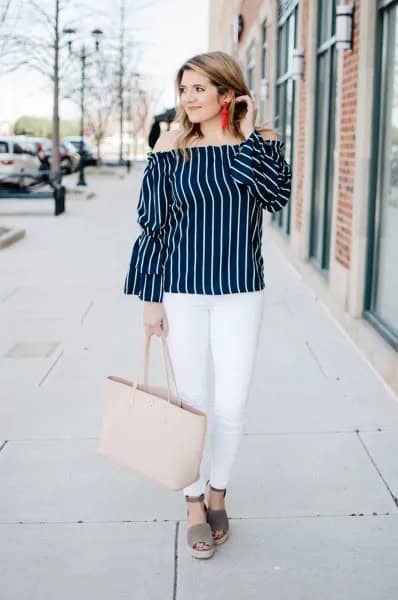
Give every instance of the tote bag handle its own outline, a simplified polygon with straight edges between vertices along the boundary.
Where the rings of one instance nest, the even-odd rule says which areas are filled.
[[[175,396],[177,401],[177,405],[181,407],[181,401],[179,397],[178,392],[175,375],[167,343],[164,335],[161,335],[162,348],[162,352],[167,382],[168,398],[169,403],[171,403],[170,384],[170,373],[174,384]],[[145,335],[143,360],[141,363],[140,376],[139,378],[133,377],[133,395],[140,380],[146,385],[148,385],[149,359],[151,343],[151,336]]]

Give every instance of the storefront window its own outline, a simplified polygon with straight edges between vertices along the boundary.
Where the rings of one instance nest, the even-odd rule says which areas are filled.
[[[398,2],[384,2],[380,3],[379,16],[379,33],[377,49],[375,93],[376,104],[375,135],[374,161],[374,179],[371,185],[370,210],[369,261],[367,308],[369,318],[374,319],[388,339],[398,349]]]
[[[318,30],[316,76],[316,91],[315,110],[312,197],[311,209],[310,256],[314,264],[324,273],[328,273],[330,258],[330,242],[332,215],[333,181],[334,175],[335,117],[336,106],[337,60],[335,41],[335,18],[336,4],[335,0],[319,0],[318,7]]]
[[[261,58],[261,80],[260,85],[259,108],[259,122],[262,123],[266,120],[266,115],[265,111],[266,107],[266,92],[268,83],[267,78],[267,23],[265,20],[262,25]]]
[[[246,59],[246,68],[247,80],[249,88],[252,94],[254,91],[254,78],[255,72],[256,58],[255,51],[256,53],[255,41],[253,40],[248,49]]]
[[[285,144],[285,157],[291,166],[294,174],[293,155],[294,129],[294,116],[295,82],[290,76],[291,70],[293,50],[296,46],[297,32],[298,1],[285,2],[280,4],[278,28],[276,97],[275,112],[275,126],[279,133],[281,139]],[[290,233],[291,202],[289,202],[287,208],[272,215],[272,221],[278,227],[287,235]]]

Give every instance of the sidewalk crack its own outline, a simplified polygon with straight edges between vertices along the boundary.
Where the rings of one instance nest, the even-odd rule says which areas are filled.
[[[324,376],[326,379],[327,377],[327,375],[323,369],[321,364],[317,356],[314,351],[311,347],[309,342],[306,339],[305,344],[311,355],[315,361],[319,369]]]
[[[40,387],[47,378],[59,360],[62,356],[64,352],[64,350],[62,350],[58,356],[51,365],[38,384],[38,387]]]
[[[174,549],[174,567],[173,590],[173,600],[176,600],[177,596],[177,590],[178,568],[178,543],[179,531],[180,521],[177,521],[176,524],[175,532]]]
[[[388,483],[381,472],[376,463],[360,434],[360,430],[356,430],[356,433],[359,440],[361,444],[368,456],[379,476],[383,482],[387,490],[391,496],[396,506],[398,507],[398,498],[395,496]]]
[[[92,299],[89,303],[88,307],[87,307],[82,316],[81,319],[80,323],[83,324],[85,318],[90,310],[94,304],[94,302]]]

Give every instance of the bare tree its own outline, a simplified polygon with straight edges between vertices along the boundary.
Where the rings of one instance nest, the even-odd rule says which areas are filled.
[[[110,64],[103,60],[96,62],[92,77],[90,77],[87,93],[88,100],[86,109],[87,119],[95,140],[97,151],[97,157],[101,165],[101,144],[108,131],[111,118],[115,110],[116,100],[117,99],[115,81],[115,74]]]
[[[53,112],[52,116],[53,126],[52,139],[53,143],[52,170],[54,178],[59,182],[61,178],[59,152],[59,124],[60,120],[59,107],[61,88],[71,69],[71,63],[68,56],[66,38],[63,33],[64,29],[71,26],[85,14],[82,8],[79,12],[68,0],[30,0],[26,2],[20,1],[18,27],[8,33],[7,42],[13,47],[7,58],[7,70],[12,70],[18,68],[34,70],[47,79],[52,86],[53,100]],[[5,2],[4,9],[1,14],[7,17],[13,0],[2,0]],[[32,23],[36,24],[32,30]]]
[[[23,62],[19,52],[19,46],[16,41],[15,34],[18,28],[23,0],[0,0],[0,75],[8,73],[17,69]]]
[[[154,113],[154,111],[162,92],[155,93],[155,92],[142,89],[137,81],[135,86],[132,90],[127,100],[127,109],[126,114],[128,131],[134,140],[134,156],[137,157],[137,144],[139,135],[146,137],[150,125],[148,121]]]
[[[15,3],[20,5],[18,27],[14,27],[12,34],[8,33],[7,48],[13,48],[12,55],[8,56],[7,69],[24,68],[36,70],[50,82],[53,90],[53,155],[52,166],[54,173],[60,173],[59,164],[59,102],[68,81],[73,80],[77,65],[69,56],[67,38],[64,34],[65,30],[75,29],[79,31],[87,15],[92,22],[92,5],[85,9],[75,4],[85,0],[0,0],[2,9],[0,13],[6,22]],[[109,106],[118,106],[118,124],[120,140],[119,159],[122,163],[124,158],[123,145],[127,106],[131,92],[131,83],[137,74],[138,54],[134,34],[135,30],[127,24],[133,21],[133,12],[147,7],[160,0],[147,0],[140,3],[135,0],[117,0],[117,16],[115,21],[115,7],[113,2],[109,13],[96,7],[96,18],[104,23],[104,36],[107,41],[107,62],[109,62],[109,72],[106,77],[106,82],[114,80],[114,87],[117,93],[117,99],[111,102],[111,91],[106,92],[100,102],[99,86],[88,87],[88,94],[92,93],[93,109],[86,102],[87,110],[86,115],[96,137],[97,145],[102,139],[112,112]],[[3,57],[0,53],[0,70]],[[35,28],[30,27],[34,22]]]
[[[12,0],[3,0],[0,5],[0,26],[3,26],[9,13],[11,5]]]
[[[112,116],[116,113],[117,99],[117,76],[115,66],[112,62],[105,60],[103,55],[100,55],[89,65],[87,78],[85,86],[85,116],[95,139],[98,160],[101,162],[101,144],[108,131]],[[80,102],[80,90],[78,85],[71,86],[65,96],[78,105]]]
[[[30,0],[29,5],[21,2],[18,28],[7,32],[7,44],[11,44],[13,51],[8,53],[7,62],[3,67],[6,72],[20,68],[34,69],[51,81],[53,92],[53,144],[52,169],[54,177],[59,180],[60,176],[59,161],[59,99],[60,77],[60,46],[61,42],[60,21],[62,6],[65,0],[53,0],[53,13],[48,6],[43,9],[43,4],[34,0]],[[11,0],[6,0],[1,15],[4,20],[10,12]],[[34,21],[37,27],[37,33],[32,32],[31,26],[33,11],[35,15]]]
[[[131,125],[130,129],[132,137],[134,140],[134,157],[137,157],[137,143],[139,134],[144,133],[149,114],[151,101],[148,94],[144,90],[138,89],[132,99],[134,103],[134,110],[130,110],[128,114]]]
[[[137,66],[139,62],[138,45],[134,40],[135,29],[128,26],[128,23],[133,22],[133,10],[137,11],[157,3],[158,0],[147,1],[139,4],[130,0],[117,0],[117,7],[118,15],[117,22],[111,20],[111,25],[110,29],[113,33],[113,48],[114,60],[116,65],[118,82],[117,89],[118,118],[119,140],[119,162],[122,164],[124,160],[124,150],[123,143],[126,131],[125,125],[126,119],[126,110],[128,99],[132,88],[131,83],[138,74]]]

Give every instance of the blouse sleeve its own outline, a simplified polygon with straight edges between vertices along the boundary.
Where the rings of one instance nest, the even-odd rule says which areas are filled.
[[[291,181],[292,175],[290,167],[284,158],[285,144],[279,140],[266,140],[255,129],[241,146],[231,162],[231,176],[237,183],[248,186],[256,200],[262,208],[272,213],[279,211],[288,203],[291,191]]]
[[[143,176],[137,208],[138,217],[137,222],[142,230],[139,236],[135,241],[132,250],[129,268],[125,278],[124,287],[124,293],[137,295],[142,300],[147,301],[162,302],[163,296],[163,273],[166,251],[165,237],[168,224],[169,208],[171,197],[171,187],[169,175],[169,161],[164,153],[147,152],[148,160]]]

